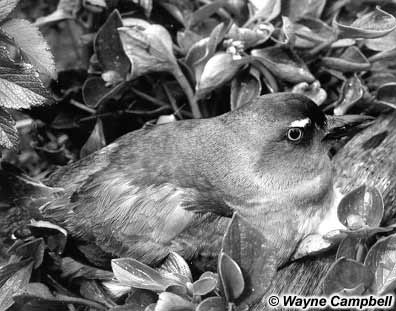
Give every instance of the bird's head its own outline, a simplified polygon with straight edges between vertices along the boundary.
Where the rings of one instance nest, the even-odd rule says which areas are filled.
[[[251,164],[248,178],[253,181],[250,186],[254,191],[250,192],[244,200],[246,204],[237,212],[248,219],[266,233],[270,232],[281,244],[283,240],[292,240],[291,236],[300,239],[314,232],[333,206],[334,199],[333,188],[333,169],[329,153],[329,141],[350,134],[350,130],[368,119],[364,117],[338,117],[326,116],[317,105],[308,98],[302,95],[289,93],[278,93],[261,97],[231,113],[225,119],[226,123],[231,125],[233,132],[239,135],[241,143],[248,152],[239,155],[245,156]]]

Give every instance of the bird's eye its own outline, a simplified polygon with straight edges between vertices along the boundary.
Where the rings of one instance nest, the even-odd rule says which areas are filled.
[[[303,129],[295,127],[293,128],[288,129],[287,134],[287,139],[292,142],[296,143],[300,142],[303,137],[304,131],[303,133]]]

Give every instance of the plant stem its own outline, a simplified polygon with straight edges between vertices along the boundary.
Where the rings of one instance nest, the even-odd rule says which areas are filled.
[[[202,116],[195,96],[190,84],[183,73],[180,68],[176,63],[175,66],[172,72],[173,75],[183,90],[186,95],[191,108],[192,113],[194,118],[201,118]]]

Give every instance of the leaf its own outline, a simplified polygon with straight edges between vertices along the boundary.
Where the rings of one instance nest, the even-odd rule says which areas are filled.
[[[259,45],[265,42],[270,38],[274,28],[272,24],[262,24],[255,26],[253,29],[237,27],[234,23],[226,36],[227,40],[231,40],[233,42],[239,42],[239,41],[243,44],[243,48],[246,49]]]
[[[238,301],[238,303],[250,304],[260,299],[267,290],[271,283],[277,268],[277,262],[275,250],[269,247],[270,244],[264,236],[255,228],[250,225],[247,221],[235,213],[224,236],[222,246],[222,251],[230,256],[240,266],[245,282],[245,288],[244,292]]]
[[[161,273],[168,272],[166,273],[176,274],[182,276],[184,279],[183,283],[184,282],[192,282],[192,275],[189,267],[185,260],[178,253],[171,251],[163,263],[158,270]]]
[[[124,80],[126,77],[130,70],[130,62],[123,48],[117,28],[122,27],[123,23],[118,10],[114,10],[109,16],[104,24],[99,29],[95,38],[94,45],[95,52],[100,63],[104,71],[116,71]]]
[[[370,39],[366,39],[364,42],[367,48],[368,48],[374,51],[388,51],[396,48],[396,30],[394,30],[384,36],[378,38]]]
[[[190,30],[186,29],[186,30],[177,32],[177,42],[179,46],[183,51],[184,54],[187,54],[191,47],[200,40],[202,39],[202,37],[194,32]]]
[[[102,121],[99,119],[97,119],[95,126],[90,135],[88,139],[83,146],[80,151],[80,158],[82,158],[106,146],[106,142],[104,134]]]
[[[20,19],[11,19],[2,24],[1,29],[5,34],[13,40],[18,48],[20,48],[23,54],[36,69],[40,72],[49,75],[52,79],[56,79],[57,75],[54,58],[46,41],[37,27],[26,20]]]
[[[323,57],[322,60],[323,65],[329,68],[343,72],[352,72],[368,70],[370,67],[370,63],[364,55],[360,50],[360,49],[355,46],[351,46],[346,49],[345,52],[338,57]]]
[[[218,263],[218,271],[222,286],[225,298],[227,302],[234,302],[240,297],[244,290],[245,284],[242,272],[238,265],[230,256],[223,252],[221,252],[219,256]]]
[[[282,0],[282,10],[281,15],[289,17],[290,20],[295,21],[303,17],[309,16],[314,18],[318,18],[320,17],[326,3],[326,0]]]
[[[231,110],[233,110],[244,105],[257,97],[261,94],[261,84],[259,72],[255,68],[251,68],[248,72],[246,71],[240,71],[232,81],[231,86],[231,91],[230,102]]]
[[[20,0],[0,0],[0,22],[1,22],[12,12],[17,5],[19,1]]]
[[[329,44],[336,40],[337,36],[336,32],[329,26],[321,20],[308,17],[297,20],[299,21],[293,25],[293,30],[295,38],[294,46],[298,48],[313,48],[319,44],[327,43]]]
[[[365,239],[361,237],[348,236],[342,240],[338,248],[336,256],[336,259],[339,259],[343,257],[349,259],[355,260],[359,262],[362,262],[368,250],[365,244]]]
[[[163,291],[170,285],[176,284],[176,285],[181,283],[173,279],[167,278],[160,273],[146,265],[134,259],[130,258],[122,258],[118,259],[113,259],[111,263],[114,275],[121,284],[126,285],[137,288],[146,289],[159,292]]]
[[[202,6],[191,14],[191,15],[188,19],[187,28],[190,29],[196,24],[206,19],[217,12],[218,11],[223,7],[224,7],[225,3],[224,1],[214,1],[211,3],[209,3]]]
[[[375,10],[363,15],[357,19],[350,25],[343,24],[334,19],[333,24],[337,26],[339,31],[339,38],[376,38],[384,36],[392,31],[396,28],[396,20],[394,16],[382,10],[377,6]]]
[[[350,192],[342,198],[338,206],[337,214],[338,218],[342,224],[348,227],[350,225],[348,222],[350,217],[355,215],[361,218],[365,225],[371,227],[375,227],[379,226],[383,216],[384,212],[384,206],[382,196],[380,192],[376,188],[363,185]]]
[[[370,249],[366,257],[365,261],[365,265],[373,272],[375,276],[373,286],[374,293],[377,295],[382,295],[393,292],[396,287],[396,235],[392,235],[384,238],[379,239]]]
[[[173,114],[169,115],[161,115],[158,119],[156,123],[157,124],[164,124],[177,121],[175,115]]]
[[[47,246],[49,250],[54,252],[57,254],[62,254],[66,245],[67,239],[67,231],[59,226],[46,221],[39,220],[39,221],[32,220],[28,226],[33,235],[37,237],[42,237],[45,239]]]
[[[244,64],[244,59],[239,59],[228,53],[223,52],[219,52],[211,58],[208,61],[205,65],[199,81],[196,86],[196,96],[200,98],[214,90],[222,85],[232,79],[234,75],[238,72],[239,68]]]
[[[387,83],[383,85],[377,90],[376,99],[380,102],[385,104],[395,109],[396,109],[396,83],[392,82],[394,83]]]
[[[17,145],[19,141],[18,131],[17,130],[15,126],[15,121],[7,111],[1,108],[0,109],[0,147],[4,147],[5,148],[10,149]],[[1,85],[1,81],[0,79],[0,83]],[[0,91],[1,93],[1,88]]]
[[[295,83],[306,82],[310,83],[316,80],[310,72],[305,64],[292,50],[282,47],[268,47],[270,48],[259,49],[255,49],[251,51],[251,55],[253,56],[271,71],[277,77],[288,82]]]
[[[173,52],[173,43],[169,33],[162,25],[150,25],[145,28],[141,26],[123,27],[119,27],[118,30],[123,48],[131,63],[131,67],[129,80],[150,72],[169,71],[173,72],[176,65],[177,67],[177,62]]]
[[[150,17],[153,5],[152,0],[131,0],[135,3],[143,8],[144,12],[146,17]]]
[[[272,20],[278,16],[280,14],[281,10],[281,0],[251,0],[249,1],[252,6],[253,16],[247,23],[248,24],[249,24],[253,21],[258,20],[268,22]]]
[[[193,291],[194,295],[199,295],[201,296],[206,295],[215,290],[217,285],[217,279],[211,278],[212,277],[207,277],[205,278],[201,278],[193,283]]]
[[[85,265],[69,257],[65,257],[61,259],[60,266],[61,274],[59,275],[63,278],[75,279],[76,278],[94,279],[101,280],[111,280],[114,276],[112,272]]]
[[[227,310],[226,305],[224,298],[220,297],[209,297],[204,300],[196,307],[196,311],[225,311]]]
[[[324,292],[326,295],[330,295],[334,293],[337,293],[345,289],[351,289],[355,288],[361,284],[364,284],[364,288],[367,289],[370,287],[374,279],[373,273],[364,265],[360,263],[350,259],[344,258],[340,258],[331,266],[325,277],[324,282]]]
[[[11,254],[14,254],[22,258],[30,258],[34,259],[34,269],[36,269],[42,265],[44,255],[45,247],[44,239],[40,238],[35,238],[37,239],[29,240],[27,241],[14,247],[12,247],[7,251]]]
[[[103,305],[110,306],[114,306],[116,305],[109,295],[104,289],[101,285],[99,281],[93,280],[82,280],[81,283],[79,291],[82,297],[83,297],[89,300],[95,301]]]
[[[66,19],[71,19],[75,17],[77,13],[81,8],[81,1],[77,0],[60,0],[55,11],[46,16],[40,17],[35,21],[35,25],[38,26],[42,26],[46,24],[51,23],[57,22]]]
[[[337,106],[334,110],[334,115],[342,115],[346,114],[348,110],[361,100],[364,94],[364,88],[361,81],[356,74],[344,82],[341,91],[339,100]]]
[[[0,266],[0,288],[2,287],[7,280],[19,270],[27,265],[33,261],[29,257],[29,259],[22,260],[17,262],[13,262]]]
[[[33,262],[30,262],[25,266],[21,268],[14,274],[1,286],[0,291],[0,311],[5,311],[9,308],[14,304],[13,295],[21,288],[25,286],[29,282],[31,275],[33,267]]]
[[[157,311],[177,311],[181,310],[186,311],[192,310],[191,311],[195,310],[195,305],[191,302],[175,294],[168,292],[164,292],[159,294],[159,298],[155,308],[154,310]]]
[[[295,93],[302,94],[308,97],[313,101],[319,106],[319,105],[323,104],[327,97],[327,95],[326,91],[322,88],[321,87],[320,82],[317,80],[310,84],[303,82],[297,84],[293,87],[292,92]]]

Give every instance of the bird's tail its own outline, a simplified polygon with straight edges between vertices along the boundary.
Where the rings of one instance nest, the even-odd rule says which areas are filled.
[[[23,171],[8,163],[2,163],[0,170],[0,242],[9,239],[12,233],[17,229],[28,223],[32,219],[41,219],[39,208],[48,199],[48,196],[52,196],[54,192],[52,187],[48,187],[26,175]]]

